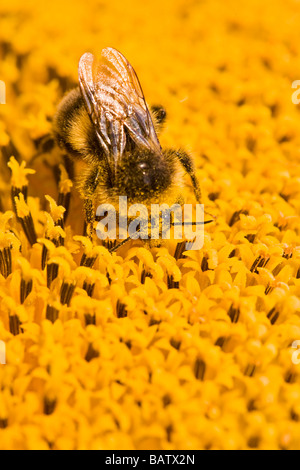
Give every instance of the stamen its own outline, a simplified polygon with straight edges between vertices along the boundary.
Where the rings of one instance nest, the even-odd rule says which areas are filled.
[[[256,234],[249,234],[244,237],[249,241],[249,242],[253,244],[255,240],[256,236]]]
[[[256,365],[252,364],[248,364],[245,370],[244,375],[249,377],[253,377],[256,370]]]
[[[222,350],[227,339],[226,337],[220,337],[216,340],[215,345],[220,347]]]
[[[260,439],[258,436],[253,436],[255,437],[251,437],[248,441],[248,447],[252,449],[255,449],[259,447]]]
[[[203,360],[198,358],[199,359],[196,359],[194,366],[194,374],[196,378],[197,379],[203,381],[204,379],[206,369],[206,365],[204,361]]]
[[[98,271],[87,267],[80,266],[76,270],[74,274],[75,279],[73,283],[79,286],[83,285],[82,286],[83,290],[85,290],[89,297],[92,297],[97,283],[98,288],[105,288],[108,284],[106,276]]]
[[[17,315],[13,314],[14,315],[9,315],[9,322],[10,332],[15,336],[19,335],[20,333],[20,327],[21,323],[19,318]]]
[[[166,433],[167,441],[170,442],[171,442],[172,436],[172,434],[174,430],[174,428],[172,424],[170,424],[170,425],[166,427]]]
[[[177,244],[175,252],[174,257],[176,260],[183,259],[187,258],[186,257],[186,256],[182,254],[186,251],[186,242],[181,242]]]
[[[250,271],[256,273],[254,274],[258,274],[259,273],[257,269],[257,268],[264,267],[268,264],[269,260],[269,258],[268,257],[264,258],[263,256],[259,255],[255,260],[250,269]]]
[[[8,427],[8,419],[6,418],[1,418],[0,421],[0,429],[4,429]]]
[[[81,266],[92,268],[94,265],[98,257],[99,256],[94,256],[90,257],[88,256],[84,253],[81,260],[80,265]]]
[[[165,407],[166,407],[173,402],[172,401],[172,400],[169,394],[165,394],[162,399],[163,405]]]
[[[42,270],[44,270],[46,266],[47,261],[49,252],[46,246],[44,245],[43,244],[42,253],[41,262],[41,266]]]
[[[50,208],[50,214],[52,218],[55,227],[60,226],[63,230],[64,228],[64,215],[66,211],[65,207],[61,206],[63,205],[56,204],[55,200],[53,199],[49,196],[45,196],[46,200],[49,202]],[[63,237],[60,237],[60,242],[59,246],[63,245],[64,241]]]
[[[26,204],[27,203],[28,187],[28,181],[27,176],[35,174],[35,170],[30,169],[26,168],[26,163],[24,160],[20,165],[14,157],[11,157],[7,165],[11,169],[12,173],[11,182],[11,196],[14,209],[17,217],[19,217],[18,213],[15,198],[20,199],[21,194]]]
[[[152,274],[148,272],[144,269],[141,274],[141,283],[144,284],[145,284],[145,281],[147,277],[151,278],[151,279],[153,278]]]
[[[28,241],[32,246],[37,242],[37,238],[32,217],[31,213],[27,204],[25,201],[24,195],[20,192],[19,197],[15,197],[14,199],[16,206],[16,211],[18,219],[21,224]]]
[[[127,317],[127,314],[126,305],[120,302],[122,301],[118,300],[117,302],[116,309],[116,313],[118,318],[123,318]]]
[[[241,210],[239,211],[234,212],[230,220],[228,225],[231,227],[237,222],[240,220],[240,214],[249,215],[249,212],[245,210]]]
[[[201,264],[201,268],[202,272],[204,272],[208,270],[209,270],[208,259],[209,259],[208,256],[203,256],[203,258]]]
[[[30,280],[21,279],[20,290],[20,303],[23,304],[26,299],[32,291],[33,283],[32,279]]]
[[[62,305],[65,305],[70,306],[70,303],[76,287],[76,283],[69,283],[64,281],[61,288],[60,299]]]
[[[96,325],[96,317],[95,313],[93,314],[86,314],[84,315],[85,319],[85,324],[86,326],[91,325]]]
[[[58,319],[59,315],[59,310],[49,304],[47,305],[46,314],[46,319],[52,322],[53,324]]]
[[[300,418],[299,414],[294,410],[291,410],[290,415],[291,419],[296,422],[299,422]]]
[[[21,220],[22,227],[27,238],[27,239],[31,245],[34,245],[36,243],[37,239],[37,238],[34,227],[33,220],[31,214],[29,214],[29,216]]]
[[[43,244],[41,260],[41,267],[43,271],[46,266],[47,260],[49,259],[50,253],[54,251],[54,249],[59,247],[64,246],[64,239],[66,235],[64,231],[61,226],[55,226],[52,217],[48,215],[47,227],[44,239],[39,239],[38,241]]]
[[[0,251],[0,271],[3,277],[6,278],[12,273],[12,258],[11,253],[12,247],[8,247],[1,250]]]
[[[267,295],[273,291],[274,289],[273,285],[272,287],[270,283],[268,283],[265,290],[265,295]]]
[[[260,254],[255,260],[252,265],[250,269],[251,272],[254,272],[255,271],[257,266],[261,259],[261,258]]]
[[[278,318],[280,314],[276,309],[274,306],[267,315],[267,317],[270,321],[271,324],[274,325],[278,319]]]
[[[287,247],[282,256],[286,259],[291,259],[293,256],[293,248],[291,247]]]
[[[239,320],[240,315],[240,311],[239,308],[235,308],[232,304],[228,312],[228,316],[229,316],[232,322],[233,323],[237,323]]]
[[[56,407],[57,401],[56,399],[51,399],[47,397],[45,397],[44,400],[44,414],[46,415],[50,415],[54,412]]]
[[[70,203],[71,199],[71,190],[73,186],[73,184],[71,180],[70,180],[66,170],[63,165],[59,166],[61,172],[61,176],[59,186],[58,204],[59,206],[63,206],[65,210],[64,215],[64,222],[66,222],[69,212]]]
[[[0,215],[0,272],[5,279],[12,273],[12,250],[17,251],[21,249],[21,244],[15,234],[8,226],[9,221],[14,217],[13,212],[8,211],[4,214]]]
[[[74,236],[74,241],[76,241],[80,243],[81,244],[83,248],[83,252],[80,264],[81,267],[85,267],[92,268],[97,260],[99,255],[109,256],[107,249],[103,247],[99,246],[95,246],[92,242],[88,237],[78,236]]]
[[[83,288],[87,293],[89,297],[92,297],[93,295],[94,290],[95,286],[95,283],[91,283],[85,282],[83,284]]]
[[[257,406],[255,400],[253,400],[253,399],[249,401],[247,405],[247,410],[250,412],[257,410]]]
[[[213,202],[217,200],[215,199],[218,199],[220,195],[220,193],[218,192],[211,192],[213,193],[209,193],[208,196],[209,200]]]
[[[154,325],[158,325],[163,321],[161,320],[156,320],[153,316],[151,319],[150,317],[149,323],[149,327],[153,326]]]
[[[52,215],[46,214],[47,220],[47,225],[45,233],[45,239],[49,240],[57,247],[64,246],[64,241],[66,234],[63,229],[64,223],[63,218],[64,208],[56,205],[55,201],[48,196],[47,195],[46,199],[51,199],[51,205],[52,209],[50,214]]]
[[[172,346],[173,347],[178,350],[179,350],[181,345],[181,341],[174,339],[176,338],[171,338],[170,343]]]
[[[64,218],[64,222],[65,222],[68,216],[70,204],[71,198],[71,192],[70,192],[66,194],[60,192],[58,196],[58,205],[63,206],[65,209]]]
[[[108,280],[109,285],[113,284],[112,283],[112,280],[109,273],[108,274],[108,270],[106,273],[106,276]]]
[[[52,282],[56,279],[58,275],[59,265],[55,263],[51,263],[47,264],[47,285],[48,289],[50,289]]]
[[[18,217],[17,212],[17,208],[15,200],[15,198],[19,198],[19,197],[21,193],[24,197],[25,202],[27,203],[28,191],[28,186],[25,186],[21,188],[19,188],[12,186],[11,189],[11,197],[13,205],[14,211],[17,216],[18,221],[22,220]]]
[[[88,362],[90,362],[92,359],[97,358],[100,356],[100,352],[94,349],[92,344],[90,343],[86,354],[85,359]]]
[[[168,289],[174,289],[172,288],[179,289],[179,281],[175,282],[174,279],[173,275],[168,275],[167,278]]]
[[[116,240],[103,240],[102,243],[102,245],[106,248],[111,252],[116,251],[116,247],[117,243]],[[121,246],[123,245],[118,245],[118,247]]]
[[[285,375],[285,379],[284,377],[285,382],[291,384],[295,383],[297,378],[297,374],[294,372],[289,370]]]

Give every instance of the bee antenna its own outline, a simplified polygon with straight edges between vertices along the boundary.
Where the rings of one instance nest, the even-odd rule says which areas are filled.
[[[184,225],[189,225],[193,226],[200,225],[205,225],[213,222],[216,220],[207,220],[209,221],[195,222],[184,222]],[[172,221],[171,226],[178,226],[183,224],[180,222],[173,222]]]
[[[132,237],[128,237],[128,238],[119,243],[115,246],[113,248],[109,249],[109,252],[112,253],[118,250],[118,249],[132,239],[130,238]]]
[[[213,218],[214,220],[210,222],[216,221],[217,217],[217,216],[214,215],[209,212],[205,211],[205,215],[206,214]]]

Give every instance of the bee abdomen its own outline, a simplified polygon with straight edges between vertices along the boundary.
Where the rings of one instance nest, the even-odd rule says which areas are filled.
[[[102,151],[97,139],[94,127],[85,108],[84,101],[78,87],[70,92],[64,97],[59,106],[53,122],[53,129],[56,140],[61,149],[67,152],[67,154],[76,159],[88,158],[95,159],[101,159]]]

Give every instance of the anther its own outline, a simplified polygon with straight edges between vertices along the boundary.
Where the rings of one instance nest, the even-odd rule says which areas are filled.
[[[71,197],[71,190],[73,186],[73,184],[68,175],[63,165],[60,165],[61,177],[59,185],[58,204],[59,206],[63,206],[65,208],[64,217],[64,222],[66,222],[69,212]]]
[[[150,273],[145,270],[143,270],[141,274],[141,283],[144,284],[145,284],[145,281],[147,277],[151,278],[153,277],[151,273]]]
[[[46,319],[52,322],[53,324],[58,319],[59,315],[59,310],[49,304],[47,305],[46,314]]]
[[[80,265],[81,266],[92,268],[97,259],[98,256],[94,256],[90,257],[88,256],[84,253],[82,256],[81,260]]]
[[[52,282],[57,278],[58,274],[59,267],[58,264],[54,263],[49,263],[51,264],[47,264],[47,285],[48,289],[50,289]]]
[[[90,343],[86,354],[85,359],[88,363],[89,362],[93,359],[96,358],[98,358],[100,354],[98,353],[100,352],[95,349],[94,349],[92,344]]]
[[[32,279],[28,280],[26,280],[22,278],[21,280],[20,289],[20,303],[23,304],[26,299],[32,291],[33,286],[33,282]]]
[[[11,251],[11,247],[7,247],[1,250],[0,251],[0,271],[3,277],[6,278],[12,273],[12,262]]]
[[[8,427],[8,419],[6,418],[1,418],[0,421],[0,429],[4,429]]]
[[[174,289],[179,289],[179,282],[175,281],[174,282],[174,278],[173,275],[168,275],[167,280],[168,289],[171,289],[176,288]]]
[[[74,283],[69,283],[64,281],[61,288],[60,299],[62,305],[65,305],[70,306],[70,303],[76,287],[76,284]]]
[[[235,308],[232,304],[228,312],[228,315],[233,323],[237,323],[239,320],[240,315],[240,311],[239,308]]]
[[[174,256],[175,259],[177,260],[186,258],[186,256],[182,254],[186,251],[186,242],[181,242],[177,244]]]
[[[249,377],[253,377],[256,370],[256,366],[253,364],[248,364],[244,372],[244,375]]]
[[[54,412],[56,407],[57,401],[56,399],[52,399],[45,397],[44,400],[44,414],[46,415],[50,415]]]
[[[10,332],[15,336],[19,335],[20,333],[20,326],[21,324],[18,316],[14,314],[13,315],[9,315],[9,322]]]
[[[24,232],[28,241],[32,245],[37,242],[37,238],[35,230],[32,216],[29,208],[22,193],[20,192],[19,197],[15,197],[14,199],[16,206],[16,211],[18,219],[22,226]]]
[[[89,314],[85,314],[85,324],[86,326],[91,325],[96,325],[96,315],[94,314],[87,313]]]
[[[127,314],[126,305],[120,302],[120,300],[117,301],[116,309],[116,313],[118,318],[123,318],[127,317]]]
[[[199,359],[196,359],[194,366],[194,374],[196,378],[197,379],[203,381],[204,379],[206,369],[206,365],[204,361],[203,360],[198,358]]]
[[[267,315],[267,317],[270,321],[271,324],[274,325],[278,319],[280,313],[277,311],[275,307],[273,307]]]
[[[92,297],[93,295],[94,290],[95,286],[95,283],[89,283],[85,281],[83,284],[83,288],[87,293],[89,297]]]

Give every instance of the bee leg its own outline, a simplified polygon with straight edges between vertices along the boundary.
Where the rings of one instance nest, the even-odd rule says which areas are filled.
[[[201,204],[201,191],[198,179],[196,175],[195,168],[192,158],[186,153],[182,151],[175,152],[177,157],[182,166],[189,175],[191,179],[194,191],[195,196],[198,203]]]
[[[94,204],[92,199],[85,199],[84,201],[85,221],[85,234],[91,239],[92,239],[93,229],[95,219],[94,208]]]
[[[39,138],[34,140],[34,144],[38,152],[37,156],[38,155],[46,153],[48,153],[54,148],[55,142],[53,135],[50,133],[47,134]]]
[[[84,201],[85,219],[87,226],[86,230],[88,235],[91,239],[93,232],[95,219],[94,202],[94,197],[97,187],[99,183],[100,175],[100,171],[98,166],[94,166],[88,175],[86,179],[85,183],[83,187],[83,192],[86,197]]]
[[[74,181],[75,177],[75,168],[74,161],[66,154],[64,154],[63,157],[64,165],[70,180]]]
[[[191,179],[194,191],[195,196],[198,203],[201,204],[201,192],[200,185],[198,179],[196,175],[195,168],[192,158],[186,153],[182,151],[177,151],[176,155],[181,164],[185,170],[189,175]],[[211,216],[213,220],[204,222],[205,224],[208,223],[213,222],[216,218],[214,215],[209,212],[205,211],[205,213]]]
[[[164,107],[160,105],[153,105],[151,108],[152,115],[154,119],[153,119],[155,126],[157,132],[160,132],[163,127],[163,126],[165,123],[167,115],[167,113]]]
[[[33,164],[37,158],[38,159],[41,155],[49,154],[52,150],[54,147],[56,143],[52,135],[52,134],[49,133],[39,138],[34,140],[34,144],[36,151],[36,152],[32,157],[29,162],[29,164]]]

